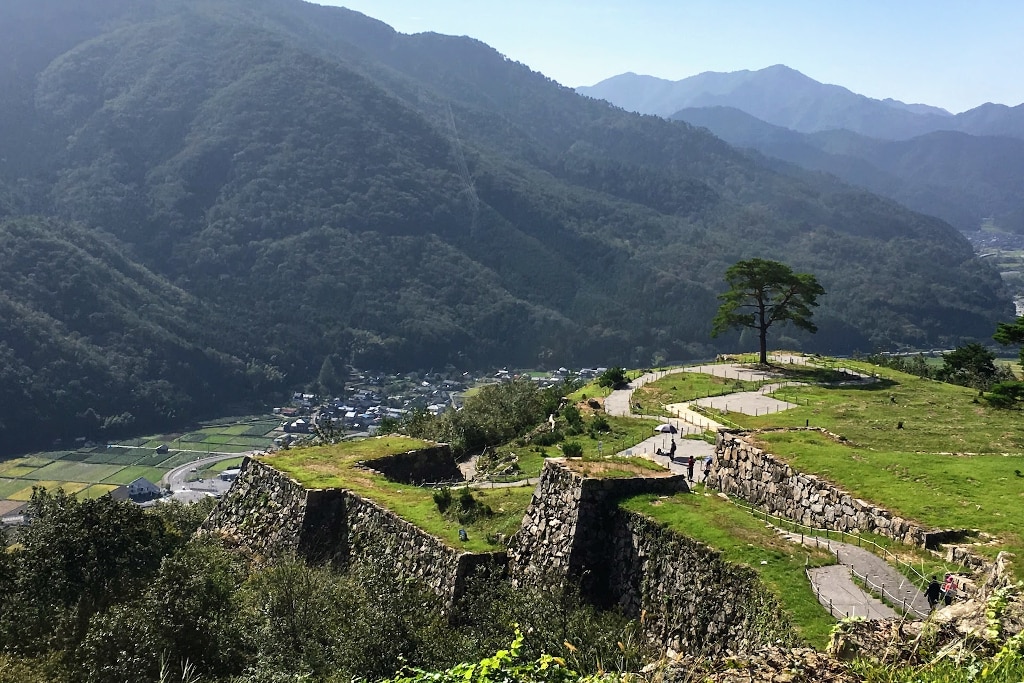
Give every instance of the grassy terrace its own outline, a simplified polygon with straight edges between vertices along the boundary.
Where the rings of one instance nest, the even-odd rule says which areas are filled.
[[[767,450],[783,458],[800,471],[817,474],[867,500],[871,500],[899,514],[934,527],[977,528],[997,536],[1003,543],[998,547],[981,547],[978,551],[991,556],[1005,548],[1024,558],[1024,525],[1019,511],[1024,503],[1024,424],[1019,411],[995,410],[975,401],[978,391],[918,378],[891,370],[851,362],[846,365],[880,376],[882,381],[870,386],[786,388],[775,396],[801,404],[792,410],[755,418],[731,412],[729,419],[745,427],[803,426],[805,421],[850,439],[848,444],[839,444],[816,433],[767,433],[758,437]]]
[[[432,490],[393,482],[370,470],[357,466],[358,462],[428,446],[426,441],[392,435],[378,439],[369,439],[321,447],[290,449],[260,459],[309,488],[344,488],[384,506],[402,518],[442,540],[451,547],[477,552],[501,549],[487,541],[487,537],[500,533],[509,535],[518,529],[533,492],[533,486],[473,490],[473,497],[493,510],[493,515],[468,524],[461,524],[455,519],[442,515],[433,500]],[[470,539],[465,542],[459,541],[459,528],[465,528]]]
[[[768,382],[744,381],[719,377],[700,373],[683,372],[672,374],[644,385],[633,393],[633,403],[641,405],[645,412],[656,413],[664,405],[735,392],[756,390]]]
[[[654,429],[661,421],[626,417],[605,416],[611,431],[603,433],[596,433],[593,437],[588,433],[565,437],[565,442],[577,442],[582,446],[583,459],[592,459],[612,455],[633,446],[654,434]],[[524,477],[538,477],[543,466],[544,460],[548,457],[560,457],[564,454],[558,446],[531,446],[515,447],[505,446],[517,453],[519,465]]]
[[[651,495],[636,496],[621,503],[623,508],[646,515],[686,536],[697,540],[722,552],[725,560],[751,567],[780,601],[801,637],[814,647],[821,649],[827,644],[829,633],[835,621],[818,602],[804,573],[805,562],[815,567],[834,563],[834,558],[824,551],[803,548],[782,539],[749,514],[716,496],[678,494],[668,498]]]
[[[602,479],[671,476],[671,472],[664,467],[652,461],[640,458],[613,456],[599,458],[571,458],[564,461],[567,467],[578,474],[588,477]]]

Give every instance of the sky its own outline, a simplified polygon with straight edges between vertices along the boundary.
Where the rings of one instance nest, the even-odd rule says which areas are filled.
[[[315,0],[320,4],[341,5],[379,19],[403,33],[431,32],[471,36],[567,86],[592,85],[604,79],[628,71],[676,80],[707,71],[754,70],[782,63],[822,82],[837,84],[864,95],[941,106],[955,113],[989,102],[1017,105],[1024,101],[1024,1],[1005,0],[503,0]]]

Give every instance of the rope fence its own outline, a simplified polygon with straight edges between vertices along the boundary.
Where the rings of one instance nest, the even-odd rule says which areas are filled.
[[[758,509],[751,505],[745,505],[730,497],[730,501],[738,507],[784,531],[789,531],[793,533],[800,533],[801,545],[807,537],[814,540],[817,547],[821,547],[819,542],[821,534],[825,536],[826,548],[833,552],[837,552],[828,545],[828,540],[835,540],[852,545],[874,549],[875,554],[905,570],[904,573],[911,573],[914,578],[911,582],[919,589],[923,590],[929,583],[927,577],[914,566],[906,562],[881,545],[858,534],[851,534],[845,531],[811,527],[781,516],[772,514]]]

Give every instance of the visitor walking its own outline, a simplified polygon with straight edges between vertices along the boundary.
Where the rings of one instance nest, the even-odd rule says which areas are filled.
[[[941,587],[936,576],[933,575],[931,581],[928,586],[925,593],[930,608],[934,609],[936,605],[940,601]]]
[[[687,476],[690,481],[693,481],[694,477],[694,473],[695,457],[691,454],[687,460]]]

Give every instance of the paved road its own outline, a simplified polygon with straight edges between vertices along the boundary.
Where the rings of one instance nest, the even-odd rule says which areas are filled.
[[[896,616],[895,612],[855,584],[851,576],[851,571],[859,580],[869,584],[873,593],[884,594],[889,603],[911,612],[917,618],[926,617],[930,611],[926,598],[919,588],[886,561],[869,551],[855,545],[828,539],[787,533],[786,537],[797,543],[803,542],[805,546],[822,548],[836,554],[839,564],[832,567],[809,571],[812,583],[823,605],[833,605],[836,614],[863,616],[870,619],[881,619]]]
[[[196,482],[188,482],[189,475],[196,470],[200,470],[209,465],[225,460],[253,454],[260,451],[251,451],[247,453],[216,453],[179,466],[166,473],[160,480],[160,486],[170,489],[171,497],[182,502],[194,502],[210,495],[223,495],[231,486],[232,482],[224,481],[216,477]]]
[[[885,619],[894,618],[899,615],[891,608],[876,598],[865,593],[853,580],[848,567],[839,564],[811,569],[807,571],[808,576],[821,604],[829,610],[833,616],[839,618],[856,616],[868,619]]]

